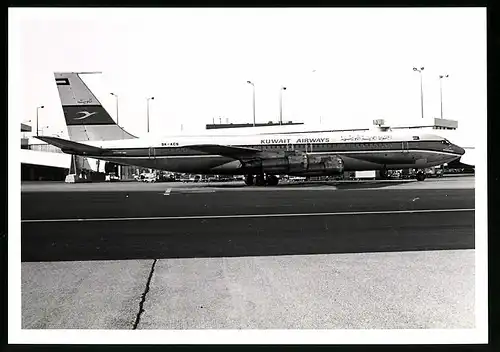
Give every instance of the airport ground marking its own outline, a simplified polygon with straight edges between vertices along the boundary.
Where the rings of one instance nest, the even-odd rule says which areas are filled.
[[[286,217],[330,216],[357,215],[372,215],[395,214],[407,214],[430,213],[457,212],[472,212],[476,210],[473,208],[459,208],[455,209],[431,209],[409,210],[375,211],[366,211],[334,212],[308,213],[297,213],[253,214],[214,215],[173,216],[143,217],[132,217],[120,218],[116,217],[108,218],[84,218],[62,219],[29,219],[21,220],[21,223],[36,223],[59,222],[88,222],[111,221],[140,221],[163,220],[195,220],[218,219],[247,218],[263,218]]]

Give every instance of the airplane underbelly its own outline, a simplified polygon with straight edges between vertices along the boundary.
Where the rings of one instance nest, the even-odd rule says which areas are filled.
[[[230,158],[214,155],[215,156],[206,155],[202,156],[187,156],[151,157],[136,157],[114,158],[112,157],[100,159],[119,164],[149,168],[174,172],[199,173],[210,173],[211,169],[228,163],[235,160]]]
[[[127,165],[148,168],[156,168],[156,164],[154,159],[150,159],[146,157],[142,158],[119,158],[107,157],[105,158],[96,158],[98,159],[122,165]]]
[[[205,156],[181,157],[177,157],[173,156],[166,158],[157,158],[156,161],[157,168],[170,171],[177,172],[202,173],[210,173],[211,169],[225,164],[234,160],[226,157],[214,155],[203,155]]]
[[[344,162],[344,171],[351,171],[374,170],[378,170],[383,168],[383,164],[377,163],[367,160],[359,159],[354,156],[345,155],[341,154],[338,154]]]
[[[381,169],[385,164],[388,169],[409,168],[422,168],[441,165],[457,158],[456,156],[437,153],[429,151],[388,151],[386,152],[360,153],[338,154],[344,161],[346,171],[363,170],[374,170]]]
[[[382,169],[384,165],[388,166],[394,164],[413,164],[415,161],[410,153],[401,151],[389,151],[385,152],[379,152],[345,153],[337,153],[344,161],[344,166],[346,171],[378,170]]]

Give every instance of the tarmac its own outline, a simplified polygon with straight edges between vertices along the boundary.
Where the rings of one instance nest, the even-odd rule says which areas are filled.
[[[474,243],[475,239],[474,208],[474,177],[455,177],[415,182],[411,181],[306,183],[268,187],[242,187],[239,183],[216,184],[115,183],[111,184],[23,184],[21,197],[22,307],[22,327],[28,329],[364,329],[474,328],[475,324],[474,307]]]

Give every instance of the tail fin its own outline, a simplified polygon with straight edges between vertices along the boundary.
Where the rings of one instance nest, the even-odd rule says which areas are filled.
[[[137,138],[119,127],[111,117],[81,78],[78,73],[73,72],[71,73],[54,73],[56,83],[62,105],[70,140],[75,141],[116,140]]]

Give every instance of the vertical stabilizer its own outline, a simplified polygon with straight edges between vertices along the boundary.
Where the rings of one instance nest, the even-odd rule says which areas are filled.
[[[79,73],[72,72],[70,73],[54,73],[56,83],[64,114],[70,140],[75,141],[119,140],[137,138],[119,127],[81,78]]]

